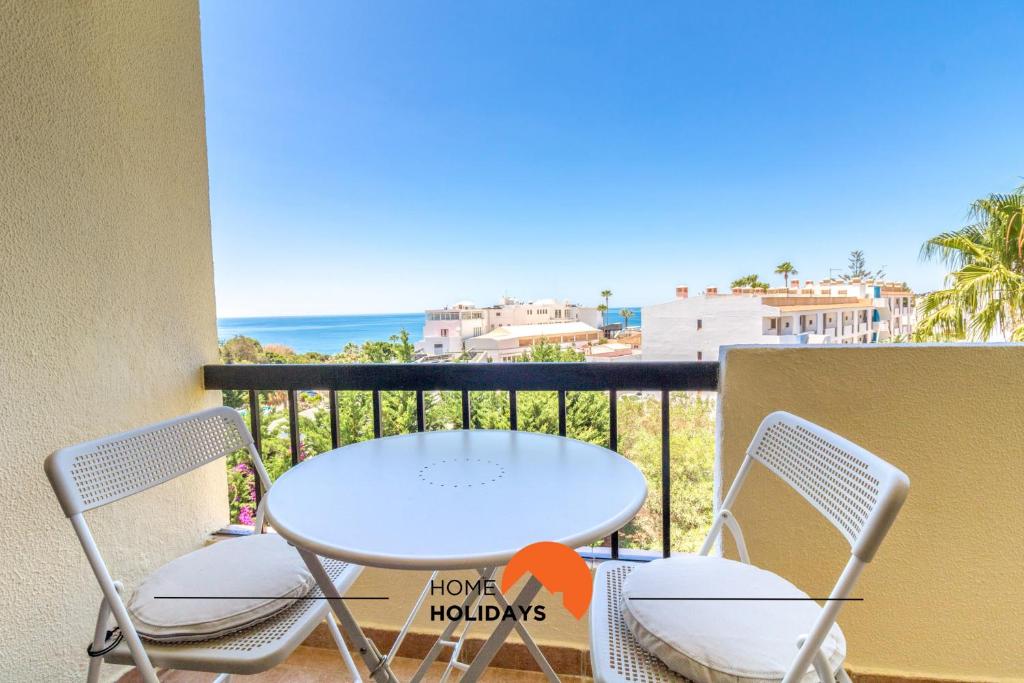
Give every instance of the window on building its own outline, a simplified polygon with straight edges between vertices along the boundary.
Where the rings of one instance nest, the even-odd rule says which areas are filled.
[[[773,318],[769,320],[769,329],[773,330],[777,329],[777,320]]]
[[[556,309],[554,313],[554,317],[557,318],[561,318],[562,311],[560,309]]]
[[[443,353],[443,344],[438,343],[433,346],[435,355],[439,355]]]
[[[441,328],[441,336],[444,337],[448,337],[449,335],[449,331],[447,328],[443,328],[442,330]]]
[[[698,351],[697,354],[697,360],[699,361],[703,360],[703,356],[701,351]]]
[[[697,319],[696,324],[697,331],[702,329],[702,319]]]

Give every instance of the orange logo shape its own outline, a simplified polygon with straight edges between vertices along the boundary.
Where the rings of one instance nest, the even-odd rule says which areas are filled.
[[[510,560],[503,574],[501,586],[502,592],[506,592],[528,571],[551,593],[563,592],[563,605],[577,620],[582,618],[589,606],[592,595],[592,582],[590,573],[586,563],[575,550],[556,542],[545,541],[531,544],[518,551]]]

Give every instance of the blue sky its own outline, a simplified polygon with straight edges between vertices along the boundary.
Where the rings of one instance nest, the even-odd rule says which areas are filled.
[[[670,299],[677,283],[698,290],[754,271],[774,283],[774,265],[790,259],[804,277],[817,279],[845,266],[849,250],[863,249],[869,263],[922,291],[941,285],[942,269],[918,260],[919,245],[931,234],[961,226],[971,199],[1024,183],[1023,97],[1018,46],[1024,22],[1024,3],[731,3],[726,10],[712,3],[478,2],[243,3],[203,0],[201,12],[217,302],[220,316],[415,311],[465,298],[489,304],[504,293],[527,299],[554,296],[596,305],[601,288],[615,291],[613,305],[641,305]]]

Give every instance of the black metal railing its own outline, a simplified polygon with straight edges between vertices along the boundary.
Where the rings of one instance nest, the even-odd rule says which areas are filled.
[[[250,364],[208,365],[204,367],[205,388],[209,390],[248,390],[251,430],[259,450],[261,436],[258,391],[287,391],[291,457],[293,465],[299,460],[298,391],[326,391],[329,395],[331,444],[336,449],[340,443],[337,403],[337,391],[372,391],[372,426],[375,439],[382,434],[381,391],[414,391],[416,395],[416,424],[419,432],[425,429],[424,391],[459,391],[461,395],[461,427],[469,430],[471,423],[470,391],[507,391],[509,395],[509,429],[519,429],[516,395],[518,391],[556,391],[558,399],[558,434],[566,436],[566,393],[572,391],[601,391],[609,394],[609,448],[618,451],[618,392],[659,392],[661,401],[661,457],[662,545],[664,557],[670,555],[670,391],[717,391],[719,362],[594,362],[590,363],[512,363],[490,364],[454,363],[428,364],[348,364],[258,365]],[[620,557],[618,533],[611,536],[611,558]],[[257,480],[256,494],[258,503],[260,492]]]

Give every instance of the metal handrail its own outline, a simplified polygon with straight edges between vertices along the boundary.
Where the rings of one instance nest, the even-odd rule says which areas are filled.
[[[558,399],[558,432],[566,436],[566,391],[607,391],[609,395],[609,448],[618,451],[617,396],[620,391],[660,391],[661,405],[661,426],[662,555],[670,555],[670,476],[669,392],[674,391],[717,391],[719,383],[719,362],[628,361],[607,363],[513,363],[491,364],[474,363],[294,364],[221,364],[204,366],[204,383],[207,390],[248,390],[251,430],[258,449],[260,437],[259,391],[287,391],[292,463],[298,463],[299,438],[297,411],[297,391],[328,391],[331,410],[330,418],[332,448],[339,445],[336,391],[372,391],[373,437],[381,437],[382,431],[380,391],[414,391],[416,395],[417,429],[424,430],[424,391],[459,391],[461,395],[461,422],[464,429],[470,428],[470,391],[508,391],[510,399],[510,429],[518,429],[516,391],[556,391]],[[619,558],[618,533],[612,535],[611,557]],[[258,505],[261,492],[257,481],[256,500]]]

